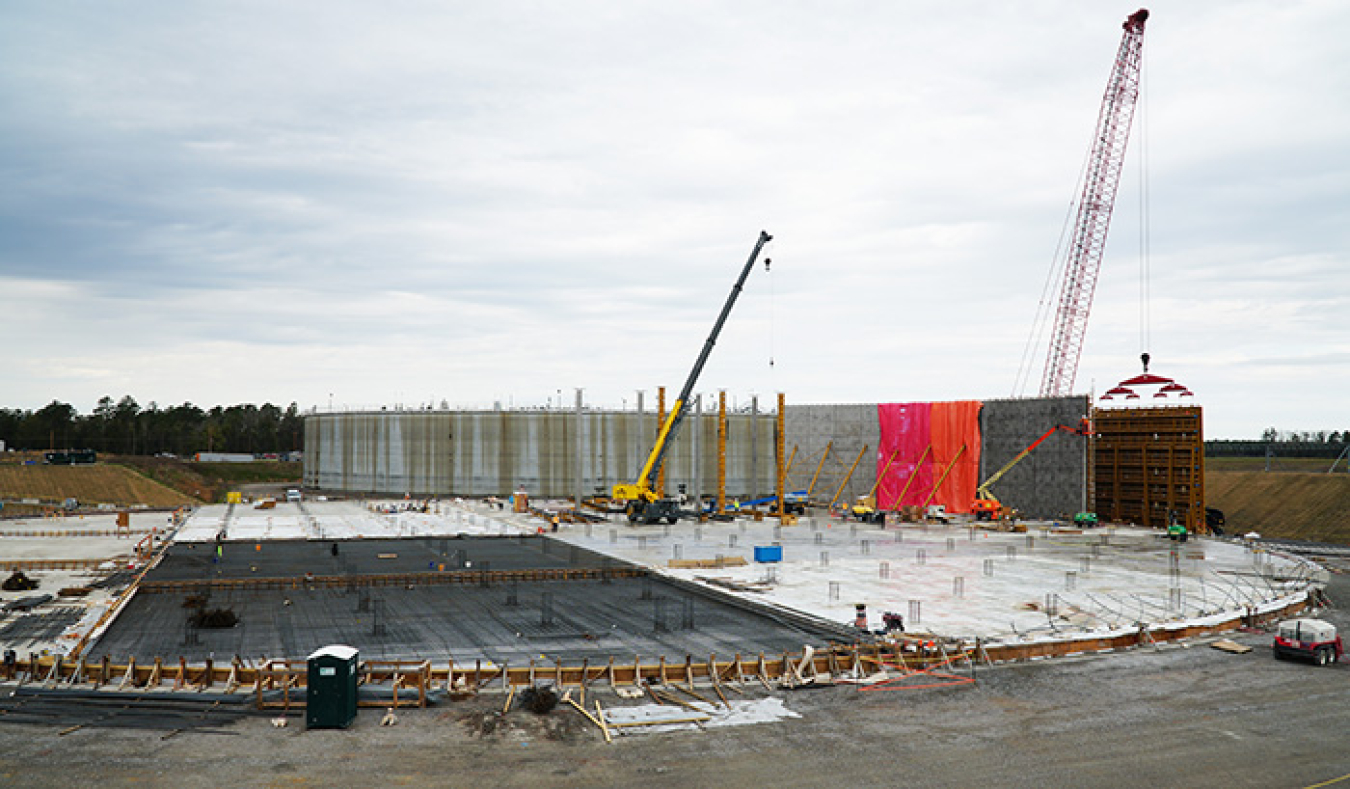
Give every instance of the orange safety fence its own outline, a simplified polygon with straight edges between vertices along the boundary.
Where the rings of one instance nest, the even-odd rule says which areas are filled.
[[[901,672],[900,676],[869,685],[859,685],[859,691],[887,691],[932,688],[975,684],[975,676],[963,676],[938,670],[950,666],[957,660],[964,659],[969,663],[971,659],[968,652],[960,652],[930,665],[923,669],[911,669],[900,662],[882,661],[882,667]],[[896,684],[910,681],[919,677],[927,677],[939,680],[935,682],[920,682],[913,684]]]

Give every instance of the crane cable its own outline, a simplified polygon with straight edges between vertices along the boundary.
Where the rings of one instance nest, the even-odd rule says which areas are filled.
[[[1140,244],[1140,353],[1148,353],[1151,345],[1151,280],[1150,246],[1151,242],[1150,211],[1148,101],[1146,57],[1141,60],[1140,94],[1138,103],[1139,113],[1139,156]]]
[[[1084,153],[1075,183],[1075,189],[1066,209],[1060,232],[1043,287],[1041,295],[1019,366],[1012,393],[1013,398],[1021,396],[1030,384],[1036,362],[1043,344],[1048,348],[1049,339],[1046,335],[1052,325],[1058,306],[1057,301],[1066,270],[1068,251],[1065,247],[1078,208],[1078,195],[1086,178],[1092,150],[1090,145]]]
[[[770,377],[771,391],[777,392],[776,379],[775,352],[775,336],[776,332],[775,311],[776,293],[775,276],[771,267],[771,259],[766,256],[764,262],[765,269],[769,276],[770,291],[769,310],[769,357],[768,362]]]

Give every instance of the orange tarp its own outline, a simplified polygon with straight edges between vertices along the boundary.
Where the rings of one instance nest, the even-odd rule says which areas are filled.
[[[932,504],[944,504],[948,512],[966,513],[970,511],[979,482],[980,440],[978,416],[982,404],[978,401],[957,401],[932,404],[930,419],[932,454],[934,465],[933,475],[935,483],[955,458],[955,463],[933,498]]]

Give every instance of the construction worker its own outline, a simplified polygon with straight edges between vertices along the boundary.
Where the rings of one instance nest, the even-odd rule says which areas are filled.
[[[551,519],[551,531],[556,533],[559,529],[560,521],[559,515],[555,513]]]

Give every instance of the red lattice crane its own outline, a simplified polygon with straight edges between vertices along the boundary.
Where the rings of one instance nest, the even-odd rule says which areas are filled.
[[[1065,270],[1057,295],[1057,310],[1040,390],[1041,397],[1069,395],[1074,384],[1114,204],[1140,85],[1143,35],[1149,10],[1141,9],[1128,17],[1123,26],[1124,32],[1101,107],[1066,258]]]

